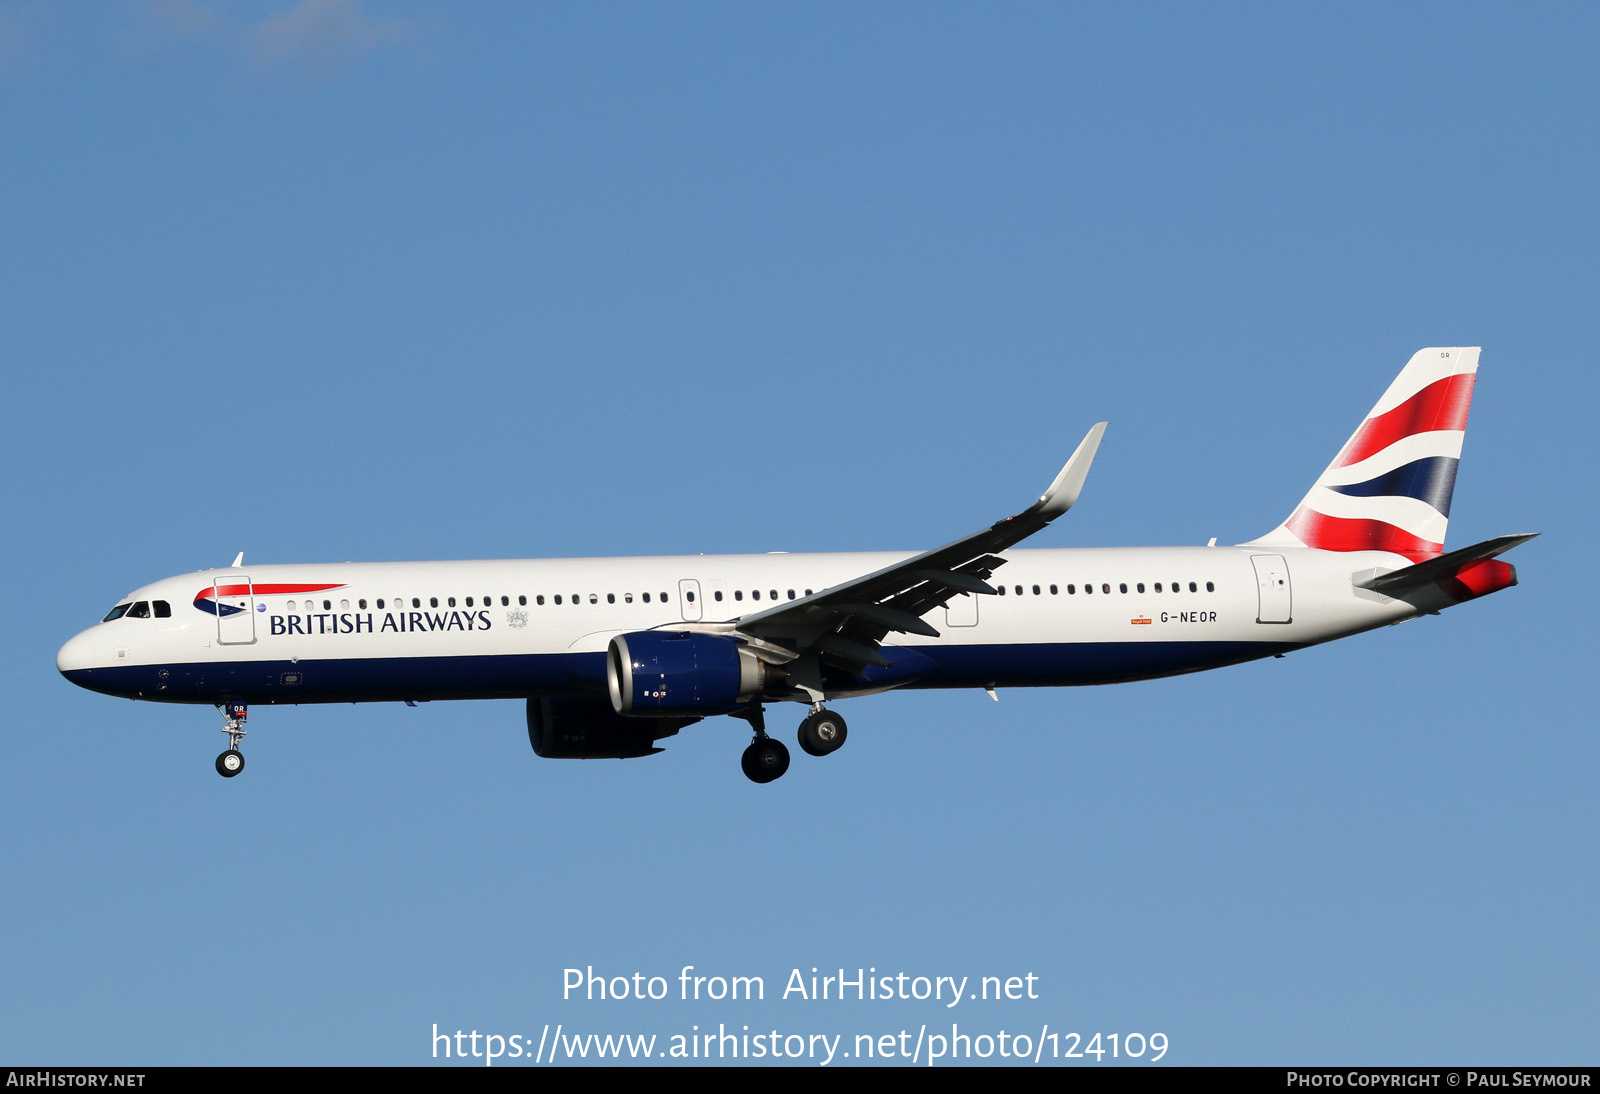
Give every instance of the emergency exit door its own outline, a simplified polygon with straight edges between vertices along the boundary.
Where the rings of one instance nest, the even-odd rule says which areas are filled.
[[[946,608],[946,623],[948,627],[972,627],[978,624],[978,595],[963,592],[955,595],[948,602]]]
[[[681,618],[685,621],[698,621],[702,619],[703,610],[700,598],[700,592],[699,581],[692,579],[682,579],[678,581]]]

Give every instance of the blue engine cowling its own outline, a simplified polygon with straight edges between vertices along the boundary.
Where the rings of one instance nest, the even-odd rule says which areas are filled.
[[[706,715],[733,712],[760,693],[770,669],[739,642],[729,637],[692,632],[648,631],[618,635],[610,641],[607,662],[608,685],[613,709],[621,715]]]
[[[544,758],[628,758],[661,752],[655,741],[674,735],[683,727],[699,720],[695,717],[626,718],[615,713],[604,699],[596,697],[559,697],[555,698],[528,698],[527,719],[530,742],[536,754]]]

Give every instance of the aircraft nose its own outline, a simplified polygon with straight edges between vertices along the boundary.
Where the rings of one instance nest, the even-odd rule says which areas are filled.
[[[74,676],[94,667],[96,663],[96,637],[91,629],[81,632],[66,642],[59,651],[57,657],[58,671],[68,679],[78,683]]]

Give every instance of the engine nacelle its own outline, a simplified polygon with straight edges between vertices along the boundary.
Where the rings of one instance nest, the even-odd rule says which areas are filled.
[[[529,739],[535,753],[543,758],[624,758],[648,755],[662,751],[653,742],[676,734],[681,728],[701,719],[694,717],[627,718],[615,713],[603,698],[566,697],[562,698],[531,698],[526,702]]]
[[[703,715],[733,712],[760,693],[769,682],[782,676],[781,671],[764,663],[738,641],[719,635],[677,631],[651,631],[617,635],[609,643],[607,665],[608,686],[613,710],[620,715]]]

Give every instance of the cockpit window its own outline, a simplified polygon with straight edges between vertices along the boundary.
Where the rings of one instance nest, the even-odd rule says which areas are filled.
[[[105,616],[102,622],[109,622],[120,618],[127,612],[131,605],[124,603],[116,606]]]
[[[134,604],[126,613],[128,618],[150,618],[150,612],[149,603],[141,601]]]
[[[154,614],[155,618],[171,618],[171,613],[170,605],[167,601],[158,600],[153,602]]]

